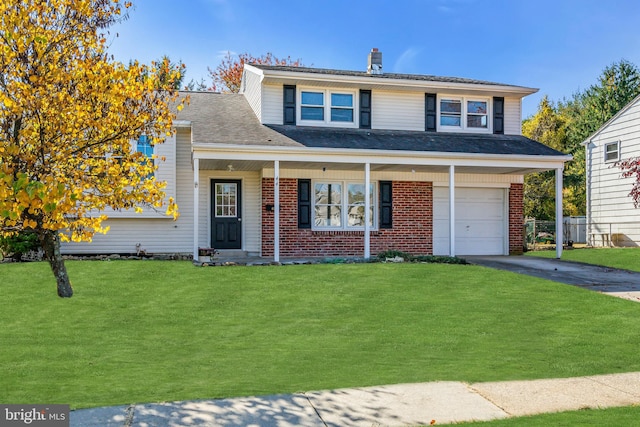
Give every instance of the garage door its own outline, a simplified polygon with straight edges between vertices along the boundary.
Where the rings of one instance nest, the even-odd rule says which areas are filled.
[[[455,200],[455,251],[456,255],[502,255],[507,254],[508,243],[507,239],[508,219],[505,198],[506,190],[493,188],[455,188]],[[449,255],[449,187],[434,187],[434,214],[433,249],[435,255]]]

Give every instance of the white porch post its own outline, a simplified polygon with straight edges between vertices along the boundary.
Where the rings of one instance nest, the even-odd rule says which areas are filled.
[[[198,240],[199,220],[198,210],[199,202],[199,159],[194,157],[193,161],[194,177],[194,203],[193,208],[194,216],[193,225],[194,223],[193,238],[193,261],[199,261],[199,244]]]
[[[555,196],[556,206],[556,258],[560,259],[562,254],[563,246],[563,196],[562,192],[563,188],[563,167],[561,167],[556,169],[555,174],[556,192]]]
[[[450,164],[449,171],[449,231],[450,243],[449,241],[450,256],[453,257],[455,256],[455,195],[455,166]]]
[[[280,218],[279,185],[279,161],[275,159],[274,164],[274,262],[279,262],[280,258],[280,234],[279,230],[280,226]]]
[[[370,223],[371,219],[370,210],[371,206],[370,199],[370,163],[365,163],[365,213],[364,236],[364,258],[368,260],[371,256],[370,251]]]

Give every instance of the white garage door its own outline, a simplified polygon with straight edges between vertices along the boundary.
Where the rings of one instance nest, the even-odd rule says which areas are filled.
[[[455,188],[455,237],[455,255],[508,255],[508,242],[507,238],[508,222],[507,208],[505,201],[506,190],[501,188]],[[449,255],[449,187],[434,187],[434,215],[433,248],[434,255]]]

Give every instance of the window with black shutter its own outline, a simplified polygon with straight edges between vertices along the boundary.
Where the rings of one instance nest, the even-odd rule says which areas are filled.
[[[436,113],[437,115],[436,106],[436,94],[425,93],[425,131],[431,131],[436,132]]]
[[[504,134],[504,97],[493,97],[493,111],[494,115],[493,122],[493,134]]]
[[[359,127],[365,129],[371,129],[371,90],[360,90],[360,118]]]
[[[379,228],[392,228],[392,181],[379,181],[380,197],[380,221]]]
[[[298,179],[298,228],[311,228],[311,180],[307,179]]]
[[[296,85],[283,85],[283,125],[296,125]]]

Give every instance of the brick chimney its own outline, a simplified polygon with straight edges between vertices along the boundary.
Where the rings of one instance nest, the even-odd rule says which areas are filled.
[[[372,48],[372,49],[368,56],[368,64],[367,73],[372,74],[382,74],[382,53],[378,51],[378,48]]]

